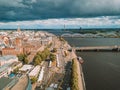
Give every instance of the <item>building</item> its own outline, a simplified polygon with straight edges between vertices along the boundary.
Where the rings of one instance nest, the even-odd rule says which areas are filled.
[[[14,43],[15,47],[21,47],[22,46],[22,42],[21,38],[15,38]]]
[[[18,27],[17,32],[21,33],[19,32],[21,32],[20,27]]]
[[[35,51],[35,46],[33,45],[24,45],[23,48],[23,52],[26,53],[31,53],[34,49]]]
[[[18,82],[18,78],[11,78],[3,77],[1,78],[0,79],[0,90],[10,90],[10,88],[11,88]]]
[[[40,66],[38,64],[29,74],[29,76],[30,78],[35,77],[37,77],[40,70]]]
[[[32,65],[24,65],[18,70],[24,73],[28,72],[34,68],[34,66]]]
[[[7,46],[9,46],[10,42],[8,41],[10,41],[8,37],[6,36],[4,36],[3,39],[4,44]]]
[[[0,66],[5,65],[3,64],[8,64],[9,63],[10,64],[14,62],[18,62],[18,57],[16,56],[10,55],[6,55],[8,56],[1,56],[0,59]]]
[[[42,79],[43,81],[44,72],[44,68],[46,67],[42,67],[40,72],[39,75],[37,82],[41,83]]]
[[[6,64],[0,67],[0,79],[2,77],[6,77],[10,74],[12,70],[10,66],[10,64]],[[0,90],[1,90],[1,89],[0,88]]]
[[[0,66],[0,78],[3,77],[8,77],[8,76],[11,72],[17,68],[21,67],[22,65],[22,63],[20,62],[14,62],[11,64],[9,63],[2,66]]]
[[[15,62],[11,64],[12,71],[13,70],[14,70],[18,68],[22,67],[22,62],[18,61],[20,62]]]
[[[23,49],[21,48],[3,48],[1,52],[3,56],[4,55],[17,55],[23,53]]]
[[[52,41],[52,37],[42,37],[40,41],[41,41],[41,45],[47,45],[51,43]]]

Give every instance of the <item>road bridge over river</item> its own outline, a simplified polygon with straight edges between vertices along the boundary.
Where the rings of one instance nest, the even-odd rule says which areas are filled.
[[[72,47],[71,50],[82,51],[120,51],[120,46],[114,45],[116,46],[95,46],[81,47]]]

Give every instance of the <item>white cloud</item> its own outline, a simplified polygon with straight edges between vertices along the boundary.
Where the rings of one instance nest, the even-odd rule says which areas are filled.
[[[64,24],[67,26],[65,27],[69,26],[73,27],[72,26],[76,27],[74,26],[79,27],[100,27],[104,26],[103,27],[105,26],[109,28],[109,26],[119,26],[120,24],[120,19],[110,19],[113,17],[108,16],[107,17],[103,17],[89,18],[70,18],[62,19],[64,18],[58,19],[53,19],[41,20],[25,21],[9,22],[5,23],[1,22],[0,24],[0,28],[8,26],[6,27],[9,28],[10,26],[17,27],[18,25],[18,23],[21,27],[28,28],[32,27],[33,28],[40,28],[40,27],[44,28],[48,28],[49,27],[54,28],[55,26],[58,27],[58,26],[62,28],[63,28]]]

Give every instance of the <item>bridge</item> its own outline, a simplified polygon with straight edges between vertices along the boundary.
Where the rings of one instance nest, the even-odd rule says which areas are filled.
[[[64,33],[66,34],[62,34],[61,37],[83,37],[85,36],[79,33],[69,34],[71,33]]]
[[[98,35],[100,34],[93,34],[89,33],[85,34],[75,33],[70,34],[72,33],[65,33],[60,36],[62,37],[74,37],[72,38],[76,37],[74,38],[79,37],[83,37],[81,38],[88,37],[102,37]]]
[[[120,46],[114,45],[116,46],[93,46],[89,47],[91,46],[87,47],[73,47],[70,49],[69,50],[82,51],[120,51]]]

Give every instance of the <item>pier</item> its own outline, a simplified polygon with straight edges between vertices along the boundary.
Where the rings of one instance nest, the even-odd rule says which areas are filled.
[[[73,48],[69,50],[82,51],[120,51],[120,46],[115,45],[113,46],[95,46],[81,47],[71,47]]]

